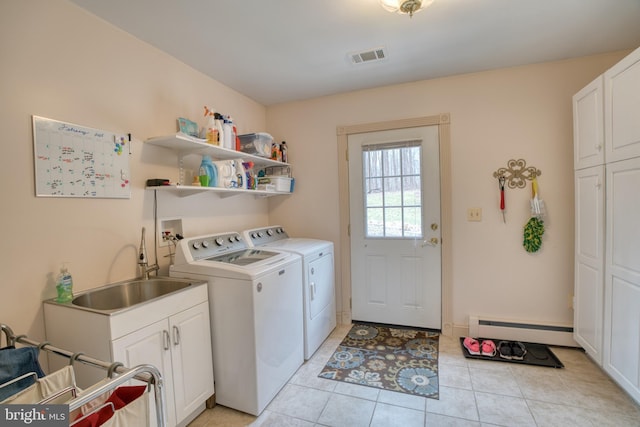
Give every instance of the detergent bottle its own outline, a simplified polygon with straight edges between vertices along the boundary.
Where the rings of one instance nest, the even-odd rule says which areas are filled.
[[[73,297],[73,282],[72,277],[67,268],[65,263],[63,263],[56,281],[56,287],[57,295],[56,302],[62,303],[66,303],[72,301]]]
[[[211,156],[207,155],[203,155],[200,167],[200,172],[201,176],[203,173],[209,177],[207,185],[210,187],[217,187],[217,170],[216,166],[212,162]]]

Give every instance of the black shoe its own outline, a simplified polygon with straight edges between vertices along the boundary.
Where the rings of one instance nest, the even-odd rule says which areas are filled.
[[[512,349],[509,342],[505,341],[500,341],[497,349],[500,357],[504,359],[511,360],[513,354]]]
[[[511,350],[512,359],[517,360],[523,360],[525,355],[526,355],[527,351],[524,345],[520,342],[510,342],[509,346]]]

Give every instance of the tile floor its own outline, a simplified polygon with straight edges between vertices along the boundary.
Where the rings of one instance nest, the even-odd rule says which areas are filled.
[[[458,339],[451,337],[440,337],[439,362],[440,399],[437,400],[323,379],[316,377],[351,326],[339,325],[312,358],[301,367],[258,418],[219,405],[202,413],[188,427],[283,426],[346,426],[350,427],[431,426],[616,426],[640,426],[640,408],[592,362],[582,351],[563,348],[552,349],[565,366],[564,370],[468,359],[463,358]]]

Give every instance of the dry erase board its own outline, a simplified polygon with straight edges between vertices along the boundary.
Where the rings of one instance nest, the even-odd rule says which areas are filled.
[[[35,180],[36,196],[51,197],[113,198],[130,198],[129,167],[130,141],[127,136],[36,116],[33,116],[33,130],[35,169]]]

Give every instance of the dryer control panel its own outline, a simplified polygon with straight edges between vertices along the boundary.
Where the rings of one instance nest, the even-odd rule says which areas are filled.
[[[246,239],[250,239],[252,244],[255,246],[259,246],[280,240],[286,239],[290,238],[282,226],[276,225],[274,226],[266,227],[248,230],[244,231],[244,235]]]

